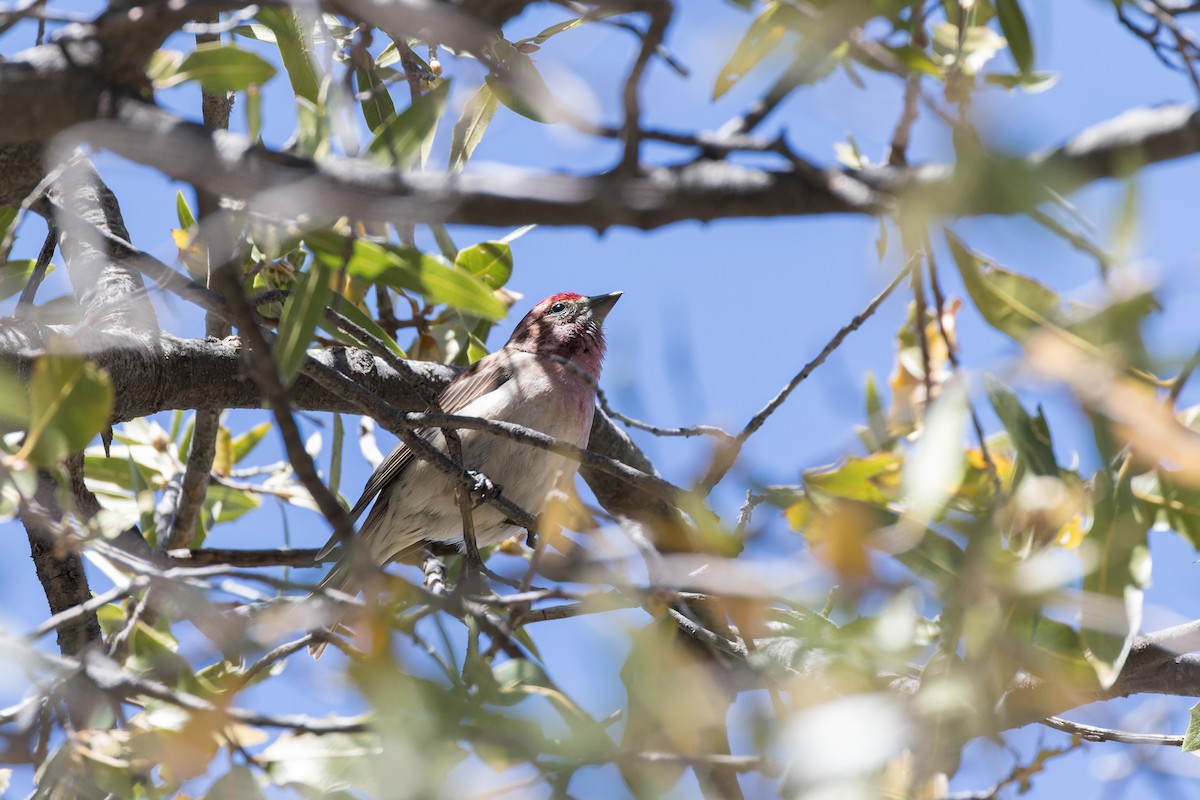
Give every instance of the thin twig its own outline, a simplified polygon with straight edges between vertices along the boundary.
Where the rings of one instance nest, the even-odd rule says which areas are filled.
[[[222,265],[213,271],[213,283],[222,289],[230,315],[237,324],[244,343],[242,353],[248,364],[250,375],[262,392],[273,413],[289,459],[298,478],[312,496],[320,511],[330,524],[340,540],[346,542],[353,538],[354,528],[348,514],[321,479],[311,457],[305,449],[301,435],[292,413],[287,391],[282,383],[266,337],[258,325],[253,310],[247,302],[236,272],[241,260],[235,257],[233,261]]]
[[[59,239],[59,230],[55,223],[51,221],[48,225],[47,235],[36,261],[34,268],[21,292],[13,318],[20,319],[26,318],[32,310],[36,293],[46,275]]]
[[[1070,721],[1054,716],[1042,719],[1041,724],[1054,729],[1077,736],[1087,741],[1099,742],[1108,741],[1138,745],[1155,745],[1177,747],[1182,746],[1185,737],[1181,735],[1145,734],[1098,727]]]
[[[849,335],[860,327],[871,317],[907,275],[911,273],[919,261],[920,253],[911,256],[898,273],[878,295],[872,299],[865,309],[839,330],[814,359],[809,362],[789,381],[787,385],[752,418],[732,443],[727,453],[715,461],[700,485],[705,492],[711,491],[732,466],[744,444],[787,399],[793,390],[798,386],[836,350]]]
[[[624,118],[621,130],[621,139],[624,143],[624,149],[616,171],[627,174],[637,171],[639,160],[641,138],[640,115],[641,111],[640,96],[642,79],[650,60],[662,43],[667,26],[671,18],[671,5],[665,0],[647,0],[644,9],[651,19],[642,38],[642,45],[627,77],[623,91]]]
[[[733,436],[719,427],[704,425],[699,425],[683,427],[663,428],[629,417],[617,411],[610,406],[604,393],[599,387],[595,387],[597,400],[600,406],[610,418],[620,421],[628,427],[645,431],[657,436],[668,437],[689,437],[705,435],[720,439],[731,440]]]

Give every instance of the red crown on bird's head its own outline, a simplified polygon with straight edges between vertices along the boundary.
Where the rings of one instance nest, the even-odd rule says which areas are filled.
[[[562,292],[546,298],[537,305],[539,306],[543,306],[551,304],[561,301],[573,301],[582,299],[582,295],[572,292]]]

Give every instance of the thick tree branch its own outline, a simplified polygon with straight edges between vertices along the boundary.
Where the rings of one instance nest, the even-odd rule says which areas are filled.
[[[56,484],[45,472],[39,474],[38,488],[34,497],[21,504],[19,516],[27,531],[33,561],[52,614],[57,615],[88,601],[91,596],[81,557],[77,551],[73,551],[62,535],[64,518],[56,497]],[[79,654],[89,642],[99,640],[101,634],[96,614],[92,611],[57,627],[58,644],[63,655]]]
[[[649,229],[680,221],[848,213],[876,214],[890,207],[878,197],[917,197],[935,212],[958,216],[1027,211],[1044,197],[1019,198],[999,190],[974,168],[958,174],[951,166],[875,167],[858,171],[766,170],[737,166],[721,161],[702,160],[675,167],[650,169],[638,176],[540,174],[522,170],[486,175],[407,174],[345,159],[318,163],[253,146],[246,138],[185,122],[164,111],[136,101],[122,101],[114,118],[85,123],[68,134],[218,193],[247,201],[251,209],[287,217],[305,214],[333,219],[346,214],[361,219],[510,226],[534,223],[545,225],[587,225],[600,229],[618,225]],[[1070,192],[1099,179],[1123,175],[1130,165],[1158,163],[1200,152],[1200,114],[1189,106],[1134,110],[1085,131],[1058,148],[1023,159],[996,160],[990,166],[1011,176],[1022,172],[1055,192]]]

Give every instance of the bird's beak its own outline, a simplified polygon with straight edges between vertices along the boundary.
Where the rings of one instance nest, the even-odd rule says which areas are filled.
[[[591,296],[586,299],[595,321],[602,322],[606,317],[623,293],[619,291],[606,294]]]

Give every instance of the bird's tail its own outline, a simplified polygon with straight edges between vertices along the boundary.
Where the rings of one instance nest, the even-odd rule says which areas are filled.
[[[318,585],[319,590],[331,590],[355,596],[359,590],[359,583],[353,569],[344,561],[339,561],[325,576]],[[323,629],[336,633],[339,627],[343,627],[344,613],[338,611],[323,625]],[[327,647],[328,641],[313,642],[308,647],[308,652],[315,659],[319,658]],[[313,594],[309,599],[317,601],[326,607],[333,605],[323,598],[320,591]]]

